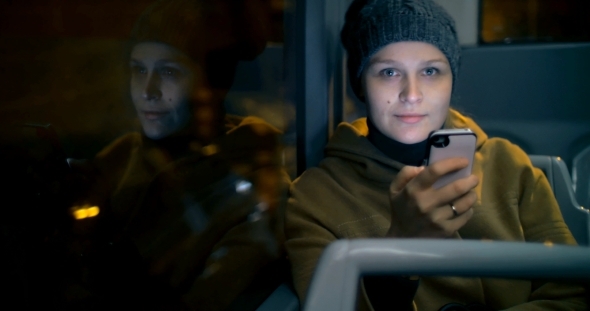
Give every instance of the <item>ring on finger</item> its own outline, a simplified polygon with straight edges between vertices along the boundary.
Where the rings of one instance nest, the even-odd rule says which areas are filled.
[[[458,216],[459,214],[457,210],[453,204],[450,204],[450,206],[454,215],[454,216]]]

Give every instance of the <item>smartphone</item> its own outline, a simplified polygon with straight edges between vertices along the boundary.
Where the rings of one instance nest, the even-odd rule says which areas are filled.
[[[456,180],[469,176],[472,171],[472,167],[476,146],[476,136],[474,132],[467,128],[462,129],[445,129],[434,131],[430,134],[427,143],[427,158],[426,166],[447,158],[460,157],[469,159],[469,165],[463,169],[449,173],[443,176],[433,184],[433,188],[438,189]]]

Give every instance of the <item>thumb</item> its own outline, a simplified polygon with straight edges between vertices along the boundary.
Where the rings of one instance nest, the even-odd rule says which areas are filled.
[[[421,172],[424,170],[424,166],[417,167],[413,166],[404,166],[397,175],[392,182],[390,186],[390,192],[396,193],[402,190],[407,184],[410,181],[414,178]]]

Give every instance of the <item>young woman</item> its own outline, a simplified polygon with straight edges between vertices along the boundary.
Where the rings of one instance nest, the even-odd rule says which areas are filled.
[[[342,42],[348,53],[348,71],[352,87],[359,99],[366,103],[368,117],[340,125],[326,147],[326,157],[317,168],[311,168],[292,184],[286,216],[286,243],[296,289],[301,300],[305,299],[306,292],[317,261],[326,246],[337,239],[360,238],[420,238],[487,239],[513,241],[576,244],[563,220],[549,184],[542,172],[532,166],[526,154],[516,146],[503,139],[489,138],[473,120],[460,114],[449,106],[458,69],[460,52],[453,21],[445,11],[430,0],[354,0],[349,9],[341,35]],[[392,277],[363,277],[361,306],[371,306],[375,309],[464,310],[468,304],[471,310],[538,310],[542,309],[585,310],[584,290],[578,287],[536,282],[477,278],[423,277],[419,281]],[[477,146],[472,175],[438,189],[431,187],[441,176],[468,166],[468,160],[461,158],[453,158],[435,163],[427,167],[421,166],[426,155],[426,140],[430,132],[442,128],[469,128],[477,134]]]
[[[202,1],[170,0],[157,2],[142,15],[133,31],[130,55],[130,94],[142,128],[141,132],[124,135],[102,150],[91,162],[95,174],[93,187],[80,203],[100,207],[100,213],[95,217],[79,220],[76,224],[79,234],[73,243],[76,257],[89,258],[79,263],[83,272],[80,286],[65,291],[79,291],[69,304],[103,309],[123,306],[130,309],[169,310],[224,310],[228,308],[254,309],[266,295],[278,285],[280,274],[277,263],[281,256],[281,230],[277,229],[276,209],[281,191],[278,131],[263,121],[252,117],[241,118],[226,116],[222,102],[232,83],[238,61],[255,57],[265,46],[260,14],[264,11],[259,1]]]

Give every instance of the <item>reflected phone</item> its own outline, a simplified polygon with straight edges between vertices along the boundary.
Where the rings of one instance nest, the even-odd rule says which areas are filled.
[[[449,173],[443,176],[433,184],[433,188],[438,189],[456,180],[469,176],[472,171],[472,166],[475,153],[477,137],[474,132],[467,128],[462,129],[445,129],[434,131],[430,134],[427,143],[427,158],[426,166],[447,158],[460,157],[469,159],[469,165],[463,169]]]

